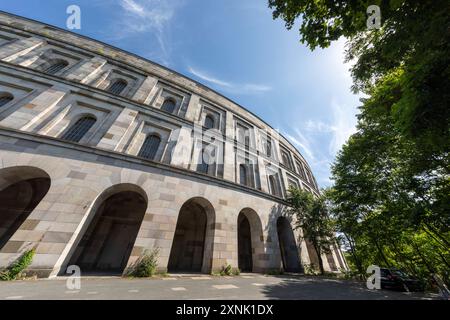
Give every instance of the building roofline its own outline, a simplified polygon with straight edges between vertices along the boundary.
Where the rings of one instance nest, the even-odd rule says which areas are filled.
[[[221,97],[244,110],[272,129],[276,130],[268,123],[259,116],[245,107],[230,98],[198,81],[187,76],[179,72],[162,65],[147,58],[142,57],[134,53],[99,40],[93,38],[85,35],[79,34],[73,31],[67,30],[57,26],[51,24],[15,14],[0,10],[0,14],[2,14],[20,19],[25,20],[42,25],[59,30],[59,31],[69,33],[75,36],[86,39],[86,40],[93,41],[110,48],[121,52],[147,62],[156,66],[162,69],[170,72],[175,74],[209,90],[215,94]],[[298,152],[298,153],[309,166],[309,164],[306,160],[303,155],[293,144],[293,143],[280,132],[277,130],[277,132],[285,141],[289,143],[292,148]],[[58,39],[58,41],[68,43],[63,40]],[[106,55],[95,52],[96,55]],[[33,32],[25,29],[24,31],[29,32]],[[94,52],[88,49],[83,49],[92,52]],[[116,59],[108,56],[109,59]],[[128,64],[124,61],[120,61],[123,63]]]

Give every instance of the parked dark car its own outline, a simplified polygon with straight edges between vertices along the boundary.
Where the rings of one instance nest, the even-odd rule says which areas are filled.
[[[400,270],[396,269],[380,268],[381,278],[381,289],[388,289],[406,291],[424,291],[424,286],[423,282],[416,278]]]

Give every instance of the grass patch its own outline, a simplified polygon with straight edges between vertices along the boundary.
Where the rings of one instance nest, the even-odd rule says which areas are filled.
[[[24,270],[30,266],[35,253],[35,249],[32,249],[25,252],[14,262],[11,265],[4,269],[0,271],[0,280],[3,281],[8,281],[15,280],[20,277],[22,276]]]
[[[216,276],[236,276],[240,275],[241,272],[239,268],[234,268],[230,265],[229,264],[221,267],[223,268],[218,272],[212,272],[211,275]]]

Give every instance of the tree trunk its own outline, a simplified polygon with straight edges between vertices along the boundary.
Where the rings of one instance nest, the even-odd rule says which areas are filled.
[[[313,241],[313,246],[318,256],[319,266],[320,274],[323,275],[324,275],[325,271],[324,273],[323,261],[321,255],[321,251],[318,245],[314,242]]]
[[[425,222],[424,223],[425,225],[429,230],[431,232],[442,240],[447,246],[448,247],[450,247],[450,242],[444,237],[431,225]]]
[[[374,240],[374,242],[382,259],[383,259],[386,264],[386,267],[389,267],[390,266],[388,261],[383,251],[378,242],[379,241]]]
[[[363,269],[362,264],[358,256],[357,257],[356,249],[349,236],[345,233],[343,233],[347,240],[349,244],[351,253],[355,262],[355,264],[359,274],[364,277],[365,275],[365,273]]]

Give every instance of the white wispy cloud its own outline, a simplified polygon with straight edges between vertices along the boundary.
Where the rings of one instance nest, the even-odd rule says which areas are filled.
[[[329,104],[329,110],[331,117],[329,122],[309,119],[298,126],[290,129],[291,134],[284,134],[305,156],[312,168],[318,180],[319,185],[324,186],[332,185],[329,168],[337,153],[352,134],[356,132],[356,109],[350,107],[339,103],[334,97]],[[328,152],[323,152],[323,144],[327,145]]]
[[[288,139],[297,147],[302,151],[304,152],[307,157],[311,160],[315,160],[315,157],[313,149],[311,145],[311,141],[305,137],[302,133],[299,128],[294,128],[293,131],[295,132],[295,136],[291,134],[285,133],[284,132],[284,136]]]
[[[189,66],[188,69],[189,72],[195,76],[205,81],[224,87],[231,87],[233,86],[229,83],[211,76],[201,71],[195,69]]]
[[[246,94],[260,93],[267,92],[273,89],[269,86],[264,84],[244,83],[232,83],[228,81],[223,80],[211,75],[208,73],[199,70],[191,66],[188,66],[188,70],[191,74],[204,81],[215,85],[221,89],[229,93],[239,93],[243,94],[248,93]]]
[[[113,40],[121,40],[127,38],[144,34],[158,44],[158,46],[153,45],[149,48],[148,53],[144,55],[153,60],[156,60],[163,64],[170,65],[171,50],[171,42],[168,38],[169,29],[174,16],[176,12],[183,4],[184,0],[119,0],[118,4],[121,8],[117,15],[117,19],[114,24],[113,31],[108,33]],[[109,3],[103,5],[111,5]],[[148,42],[152,44],[152,40]]]
[[[332,136],[328,147],[329,155],[333,156],[337,153],[352,134],[356,132],[356,123],[355,110],[341,104],[336,101],[336,99],[332,99],[330,106],[332,117],[332,123],[326,123],[322,121],[308,120],[305,125],[305,129],[310,132],[319,133],[331,133]]]

